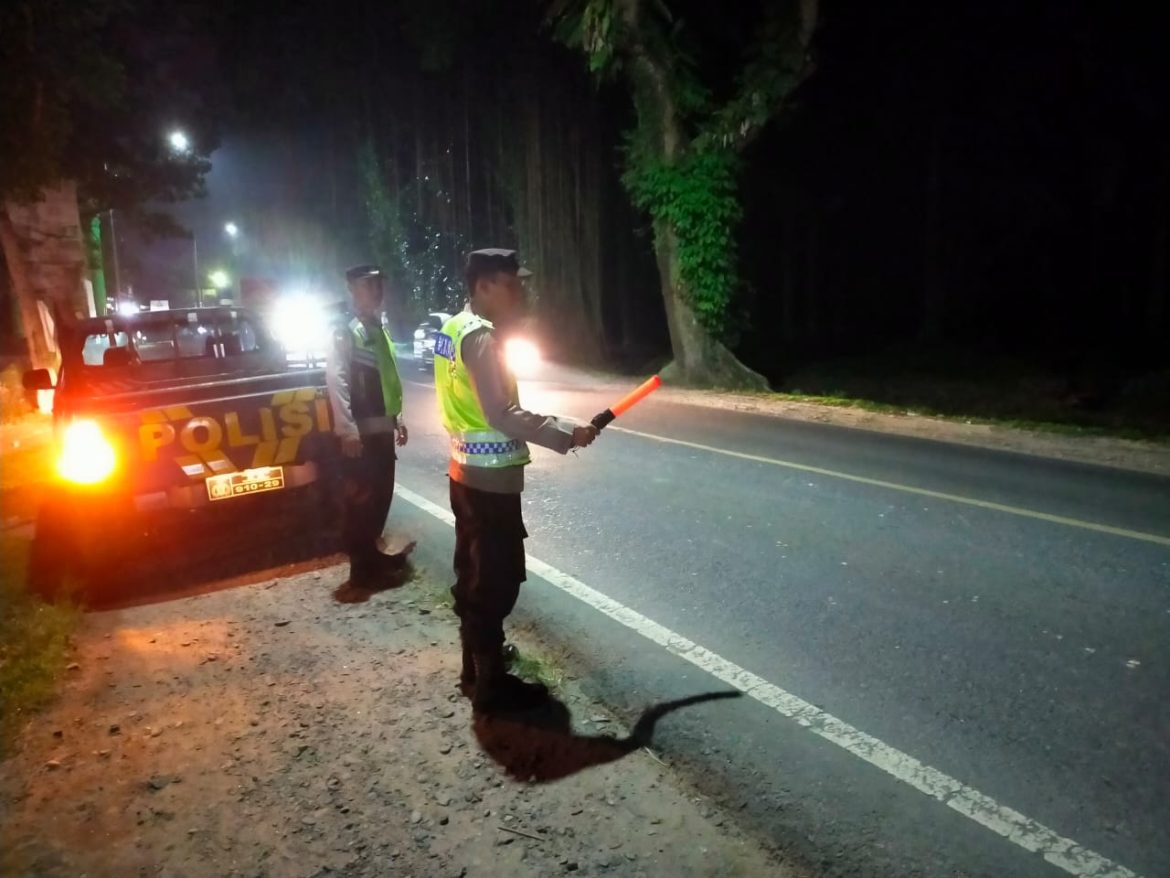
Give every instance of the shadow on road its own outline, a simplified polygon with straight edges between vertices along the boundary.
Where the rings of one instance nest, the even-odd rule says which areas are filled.
[[[614,762],[651,743],[656,724],[664,716],[676,710],[709,701],[738,698],[743,695],[737,691],[702,694],[659,704],[644,711],[627,737],[619,738],[609,735],[582,735],[572,731],[570,710],[552,695],[542,707],[518,713],[477,714],[474,720],[473,729],[481,748],[516,781],[544,783],[559,780],[584,770]]]

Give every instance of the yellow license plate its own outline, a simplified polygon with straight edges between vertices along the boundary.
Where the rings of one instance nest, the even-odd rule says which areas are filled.
[[[231,499],[236,497],[282,489],[285,485],[283,466],[274,466],[251,469],[225,474],[209,476],[206,480],[207,491],[211,501]]]

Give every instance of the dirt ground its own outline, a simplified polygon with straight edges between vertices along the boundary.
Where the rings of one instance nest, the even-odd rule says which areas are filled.
[[[478,719],[454,687],[458,663],[455,622],[439,588],[416,581],[358,603],[342,603],[335,597],[345,567],[328,567],[154,604],[89,614],[78,635],[76,655],[57,703],[25,728],[19,753],[0,767],[3,874],[39,876],[543,876],[564,874],[642,876],[782,876],[795,874],[650,752],[628,737],[605,711],[569,688],[544,711]]]

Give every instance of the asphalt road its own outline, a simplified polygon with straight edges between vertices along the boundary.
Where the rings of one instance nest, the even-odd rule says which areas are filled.
[[[666,403],[651,398],[607,430],[594,447],[566,458],[536,449],[524,502],[531,554],[649,618],[1139,876],[1170,874],[1170,479],[876,433]],[[734,803],[757,829],[817,873],[836,875],[1057,876],[1060,869],[748,697],[674,716],[660,725],[659,745],[671,759],[691,766],[702,789]],[[563,639],[596,693],[634,713],[655,701],[728,687],[532,576],[517,617]],[[445,444],[428,379],[407,366],[406,410],[412,439],[399,461],[399,484],[446,508]],[[525,406],[586,419],[612,401],[613,392],[524,382]],[[442,566],[451,537],[435,519],[398,500],[390,522],[424,532],[423,558]]]

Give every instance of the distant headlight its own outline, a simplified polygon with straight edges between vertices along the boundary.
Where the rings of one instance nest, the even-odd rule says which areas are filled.
[[[538,347],[531,341],[521,338],[511,338],[505,344],[505,360],[508,367],[514,374],[520,377],[529,377],[539,370],[541,362],[541,356]]]
[[[273,334],[286,350],[292,352],[307,352],[327,348],[330,331],[330,324],[323,306],[317,299],[307,295],[296,295],[277,302],[271,321],[271,327]]]

